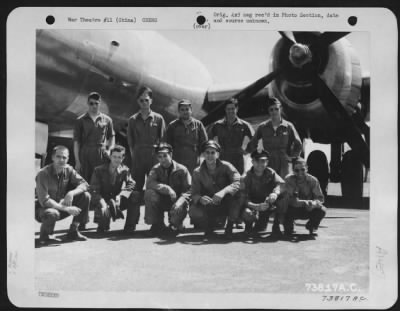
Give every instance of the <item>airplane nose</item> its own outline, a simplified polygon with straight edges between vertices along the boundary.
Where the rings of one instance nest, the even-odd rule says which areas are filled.
[[[299,68],[303,67],[307,63],[311,62],[312,58],[312,54],[308,46],[303,44],[297,43],[292,45],[289,51],[289,59],[292,64],[296,67]]]

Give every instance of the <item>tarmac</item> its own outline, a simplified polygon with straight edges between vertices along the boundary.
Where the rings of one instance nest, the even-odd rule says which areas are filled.
[[[217,237],[205,241],[202,232],[193,228],[187,216],[185,220],[186,231],[176,237],[148,237],[149,226],[143,223],[144,206],[141,207],[141,215],[137,230],[132,236],[123,233],[124,220],[120,219],[111,223],[111,230],[103,234],[96,233],[96,226],[93,222],[93,212],[89,212],[91,221],[82,233],[89,237],[87,241],[71,242],[65,241],[41,247],[38,242],[40,223],[35,223],[35,286],[38,290],[142,292],[232,293],[309,293],[311,284],[355,284],[356,290],[367,293],[369,285],[369,198],[363,198],[363,209],[352,209],[343,198],[336,196],[328,196],[326,205],[328,209],[327,216],[322,222],[317,236],[311,236],[304,226],[306,221],[296,220],[295,234],[292,239],[275,239],[270,236],[272,226],[269,222],[266,232],[254,238],[247,238],[243,233],[243,229],[234,229],[233,239],[229,240],[224,237],[222,228],[217,230]],[[70,224],[71,216],[56,223],[55,235],[63,240]]]

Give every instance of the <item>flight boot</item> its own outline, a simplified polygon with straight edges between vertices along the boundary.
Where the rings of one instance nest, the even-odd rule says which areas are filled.
[[[233,232],[233,222],[229,220],[228,219],[226,226],[225,231],[224,233],[226,238],[231,239],[232,239],[233,235],[232,230]]]

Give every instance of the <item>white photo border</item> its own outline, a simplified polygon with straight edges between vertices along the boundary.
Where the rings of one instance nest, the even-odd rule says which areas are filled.
[[[397,56],[398,37],[396,17],[389,9],[379,8],[284,8],[288,12],[310,11],[325,14],[332,12],[337,13],[340,17],[330,20],[317,21],[309,18],[299,18],[276,20],[267,25],[211,24],[212,30],[223,29],[270,30],[293,29],[300,31],[365,31],[370,34],[371,78],[371,160],[370,223],[370,289],[366,302],[351,304],[340,302],[323,305],[319,296],[314,295],[260,294],[218,294],[157,293],[157,300],[154,293],[107,293],[107,297],[101,292],[63,292],[57,300],[39,296],[34,287],[34,251],[33,238],[34,228],[33,217],[26,217],[33,211],[32,203],[35,175],[34,163],[28,157],[34,154],[35,117],[35,42],[37,29],[163,29],[193,30],[194,18],[198,12],[211,17],[214,11],[227,12],[232,8],[193,8],[73,8],[69,7],[41,8],[24,7],[13,10],[7,20],[7,233],[7,259],[17,258],[18,264],[12,269],[8,269],[8,293],[10,301],[20,307],[118,307],[190,308],[389,308],[397,299],[397,203],[397,171],[397,114],[398,95]],[[68,16],[89,16],[103,19],[106,15],[118,16],[122,10],[138,17],[151,15],[158,18],[157,24],[153,25],[136,23],[135,25],[120,23],[105,24],[81,23],[68,23]],[[241,8],[236,11],[279,10],[283,8]],[[358,17],[357,26],[349,26],[347,18],[353,15]],[[54,26],[45,23],[47,15],[53,15],[56,19]],[[383,262],[385,266],[385,277],[380,273],[377,266]],[[382,260],[382,251],[386,254]]]

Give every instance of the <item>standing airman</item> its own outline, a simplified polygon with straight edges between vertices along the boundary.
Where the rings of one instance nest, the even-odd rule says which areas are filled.
[[[249,123],[237,117],[238,109],[238,102],[234,97],[226,102],[225,107],[225,118],[215,122],[210,131],[210,139],[216,139],[221,147],[220,159],[229,162],[238,170],[240,174],[244,174],[244,159],[245,147],[243,147],[246,136],[249,140],[253,137],[254,131]]]
[[[128,125],[127,137],[132,160],[131,172],[132,176],[136,183],[137,190],[142,192],[146,176],[157,161],[154,151],[154,146],[160,143],[165,133],[165,121],[161,115],[151,110],[153,92],[149,87],[143,87],[138,91],[137,102],[141,110],[129,118]]]
[[[112,119],[105,114],[100,112],[101,100],[100,94],[96,92],[93,92],[89,94],[87,102],[88,107],[88,111],[77,119],[74,130],[74,145],[75,167],[77,171],[81,173],[82,177],[88,182],[90,182],[94,168],[104,163],[108,160],[108,150],[113,147],[115,140],[114,136],[115,136]],[[85,229],[85,225],[89,220],[88,210],[85,216],[85,220],[81,225],[81,229]]]
[[[257,149],[259,139],[262,139],[263,149],[270,153],[269,166],[273,169],[283,178],[289,173],[289,165],[291,158],[299,156],[299,155],[302,150],[302,144],[299,136],[294,126],[291,122],[284,120],[281,115],[281,104],[277,98],[271,97],[268,101],[268,110],[271,118],[261,123],[257,129],[255,134],[247,147],[248,151],[251,152]]]
[[[202,122],[192,117],[192,106],[189,100],[182,100],[178,102],[178,108],[179,118],[171,122],[168,126],[166,132],[166,140],[172,147],[174,151],[173,154],[173,159],[177,162],[187,167],[190,173],[200,164],[200,149],[202,145],[207,139],[207,134]]]

